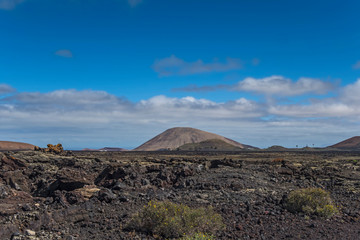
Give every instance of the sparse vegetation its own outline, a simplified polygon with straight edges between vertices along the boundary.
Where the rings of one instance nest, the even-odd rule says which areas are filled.
[[[241,151],[242,149],[236,146],[230,144],[222,140],[218,139],[209,139],[211,140],[207,140],[197,143],[188,143],[181,146],[177,148],[177,150],[186,151]]]
[[[215,239],[213,235],[206,234],[202,233],[197,233],[195,234],[194,234],[190,236],[186,236],[181,238],[180,240],[213,240]]]
[[[128,226],[129,229],[149,233],[167,238],[171,238],[189,237],[183,239],[212,239],[210,235],[223,228],[222,218],[219,214],[215,213],[212,207],[204,208],[198,208],[194,209],[182,204],[177,204],[169,202],[150,201],[142,210],[133,217]]]
[[[323,218],[329,218],[338,212],[337,208],[334,206],[330,196],[330,193],[322,189],[318,188],[305,188],[297,190],[291,192],[288,196],[286,204],[286,208],[291,212],[302,212],[308,215],[315,215],[319,216]]]

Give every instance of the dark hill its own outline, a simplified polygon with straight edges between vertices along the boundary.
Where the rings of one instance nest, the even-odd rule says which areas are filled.
[[[276,145],[274,145],[270,147],[265,150],[274,151],[284,151],[288,150],[288,149],[282,146]]]
[[[244,149],[230,144],[219,139],[209,139],[211,140],[206,140],[199,143],[188,143],[181,146],[176,150],[185,151],[240,151]]]

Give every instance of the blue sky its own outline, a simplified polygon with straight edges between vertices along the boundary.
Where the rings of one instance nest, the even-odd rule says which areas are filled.
[[[130,148],[135,147],[165,129],[177,126],[190,126],[224,135],[240,142],[260,147],[266,147],[276,144],[292,147],[310,145],[325,146],[359,134],[360,99],[358,95],[360,88],[360,21],[358,17],[360,3],[355,0],[342,1],[234,0],[110,0],[106,1],[92,0],[0,0],[0,130],[3,140],[24,141],[43,146],[50,142],[61,142],[69,148],[116,146]]]

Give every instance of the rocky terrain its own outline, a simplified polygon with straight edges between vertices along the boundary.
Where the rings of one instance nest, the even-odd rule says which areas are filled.
[[[186,204],[192,207],[211,206],[223,217],[226,228],[215,235],[216,239],[359,239],[360,233],[360,154],[356,152],[277,152],[263,151],[223,152],[67,152],[58,155],[39,151],[0,152],[0,239],[155,239],[150,234],[134,232],[125,228],[131,216],[140,210],[149,200],[164,200]],[[291,213],[284,208],[284,201],[290,191],[305,187],[320,187],[330,192],[339,210],[337,215],[328,220]]]

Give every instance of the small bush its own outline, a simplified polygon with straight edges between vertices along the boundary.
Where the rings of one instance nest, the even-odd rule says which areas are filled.
[[[289,194],[287,200],[286,204],[286,208],[291,212],[295,213],[296,212],[302,212],[308,215],[316,215],[325,218],[329,218],[338,212],[337,208],[333,204],[330,195],[330,193],[322,189],[318,188],[304,188],[306,189],[301,189],[293,191]]]
[[[196,234],[200,232],[203,233],[209,233],[211,234],[223,228],[222,217],[218,214],[214,212],[213,207],[193,209],[185,205],[168,202],[150,201],[141,211],[134,216],[128,225],[128,228],[134,230],[161,236],[165,238],[178,238],[184,236],[197,236],[198,238],[189,238],[192,239],[211,239],[207,234],[208,238],[200,238]]]
[[[198,233],[194,234],[190,236],[186,236],[181,238],[180,240],[215,240],[214,236],[212,235],[201,233]]]

